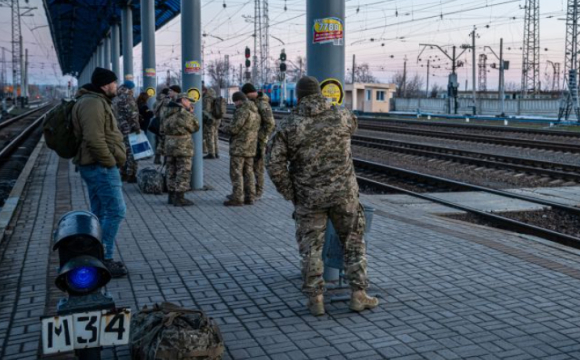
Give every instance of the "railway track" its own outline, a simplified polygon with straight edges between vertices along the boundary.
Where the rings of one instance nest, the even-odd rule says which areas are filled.
[[[13,186],[42,135],[42,121],[45,115],[53,106],[53,104],[46,104],[34,110],[0,123],[0,207],[4,206],[4,202],[9,196]]]
[[[38,128],[44,116],[39,116],[40,113],[45,114],[48,110],[52,108],[53,104],[46,104],[35,109],[10,119],[4,121],[0,123],[0,160],[6,160],[15,149],[33,132]]]
[[[368,130],[380,132],[396,133],[401,134],[435,138],[442,139],[458,140],[462,141],[491,144],[512,147],[517,147],[561,152],[566,153],[580,153],[580,144],[568,144],[557,142],[503,138],[498,138],[493,136],[469,134],[460,134],[441,131],[414,129],[385,125],[378,125],[359,123],[358,129],[363,130]]]
[[[573,207],[562,204],[523,195],[488,188],[419,173],[354,158],[355,167],[359,184],[363,187],[389,193],[398,193],[405,194],[464,211],[504,228],[526,234],[536,236],[568,246],[580,249],[580,238],[572,235],[551,230],[544,227],[515,220],[508,217],[483,211],[438,198],[424,193],[430,191],[434,188],[442,188],[446,191],[475,191],[488,193],[512,199],[517,199],[549,207],[567,214],[576,218],[580,218],[580,208]]]
[[[580,166],[516,157],[491,154],[420,144],[373,137],[359,136],[355,135],[352,139],[352,145],[377,149],[385,151],[407,154],[429,158],[438,159],[483,167],[513,171],[518,173],[531,174],[550,177],[554,179],[560,179],[580,183]]]
[[[359,123],[370,124],[384,124],[395,125],[395,124],[411,126],[428,127],[450,129],[457,129],[467,131],[471,131],[476,130],[480,131],[501,133],[534,135],[576,139],[580,140],[580,133],[560,130],[548,130],[536,129],[490,125],[483,125],[439,122],[431,121],[423,121],[404,119],[395,118],[383,116],[384,117],[361,116],[358,117]]]

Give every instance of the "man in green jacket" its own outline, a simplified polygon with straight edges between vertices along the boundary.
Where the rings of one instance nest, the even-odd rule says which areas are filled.
[[[119,169],[126,161],[126,152],[122,134],[118,128],[117,123],[112,107],[112,99],[116,96],[117,86],[116,82],[117,76],[112,71],[101,68],[95,68],[91,78],[91,83],[82,86],[77,95],[78,99],[72,110],[72,119],[75,135],[81,139],[80,149],[73,161],[78,167],[82,178],[87,186],[90,201],[91,211],[98,217],[102,230],[102,240],[105,251],[105,264],[113,277],[120,277],[127,274],[127,270],[122,262],[114,261],[115,242],[120,224],[125,217],[126,207],[122,191],[122,184]]]

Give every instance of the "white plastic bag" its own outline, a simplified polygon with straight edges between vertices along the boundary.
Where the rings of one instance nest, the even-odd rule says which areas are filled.
[[[133,133],[129,134],[129,141],[133,155],[135,160],[141,160],[149,158],[154,156],[154,152],[144,132],[141,132],[138,134]]]

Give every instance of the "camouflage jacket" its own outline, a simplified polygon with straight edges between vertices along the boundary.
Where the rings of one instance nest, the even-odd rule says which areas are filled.
[[[132,132],[140,131],[139,116],[138,106],[131,90],[124,86],[120,86],[117,93],[117,97],[113,101],[113,107],[115,111],[119,129],[123,135],[127,135]]]
[[[261,120],[260,128],[258,134],[258,140],[264,147],[267,142],[275,127],[275,122],[272,109],[269,103],[269,98],[267,95],[260,93],[260,96],[254,100],[252,100],[257,107]]]
[[[243,105],[235,110],[232,121],[224,128],[224,131],[232,136],[230,142],[230,156],[251,157],[256,156],[257,151],[258,133],[260,126],[260,117],[257,109],[254,103],[248,100],[243,103]]]
[[[156,103],[154,112],[156,117],[157,117],[160,125],[160,135],[163,135],[163,120],[168,116],[169,110],[169,105],[172,101],[172,97],[166,96]]]
[[[167,107],[167,111],[166,116],[162,124],[163,133],[165,134],[165,142],[164,144],[165,156],[182,157],[190,157],[194,155],[194,149],[191,135],[199,130],[199,123],[194,114],[188,111],[181,105],[174,102],[170,102]]]
[[[212,114],[213,111],[214,101],[216,97],[215,91],[213,89],[209,88],[203,96],[202,108],[204,125],[212,126],[215,120]]]
[[[267,146],[266,165],[270,177],[279,192],[288,200],[308,208],[324,208],[350,201],[358,197],[358,186],[355,174],[351,150],[351,137],[357,127],[357,119],[350,111],[329,105],[323,95],[311,95],[302,99],[292,113],[282,121]]]

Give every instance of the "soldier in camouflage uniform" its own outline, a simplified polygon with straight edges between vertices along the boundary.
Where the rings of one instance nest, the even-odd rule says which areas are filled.
[[[269,103],[269,97],[261,92],[259,94],[252,84],[248,83],[242,87],[242,92],[257,106],[261,121],[260,128],[258,134],[258,141],[257,154],[254,160],[254,172],[256,180],[256,200],[260,198],[263,194],[264,188],[265,162],[265,157],[266,145],[275,127],[275,122],[272,109]]]
[[[160,157],[165,155],[165,147],[164,140],[163,128],[162,124],[167,115],[168,106],[170,102],[175,101],[177,97],[181,92],[181,87],[177,85],[173,85],[167,90],[167,94],[162,96],[156,104],[154,108],[155,117],[157,117],[159,121],[160,134],[157,138],[157,142],[156,155],[155,163],[160,163]],[[165,88],[161,93],[165,92]]]
[[[318,81],[312,77],[303,77],[297,84],[298,105],[291,115],[281,122],[275,134],[268,144],[266,162],[269,175],[278,190],[286,200],[293,201],[295,208],[296,236],[302,261],[303,291],[308,297],[307,306],[314,316],[325,314],[323,294],[324,289],[322,251],[328,218],[332,221],[343,247],[346,276],[349,281],[352,292],[350,306],[353,311],[375,308],[379,303],[378,299],[367,295],[365,290],[368,286],[366,249],[363,237],[365,226],[364,212],[359,202],[359,192],[353,164],[350,141],[357,127],[356,117],[347,110],[330,105],[321,93]]]
[[[210,88],[203,87],[203,131],[204,147],[207,151],[208,155],[203,158],[206,159],[213,159],[217,158],[217,143],[213,136],[215,132],[216,126],[220,127],[213,115],[213,108],[216,97],[215,91]]]
[[[192,158],[194,154],[194,149],[191,135],[199,130],[199,123],[193,112],[193,104],[195,100],[188,97],[187,93],[182,93],[177,96],[177,101],[168,103],[162,127],[165,138],[164,145],[164,152],[166,157],[167,171],[167,187],[169,192],[168,203],[177,206],[189,206],[194,203],[184,197],[185,193],[190,190],[190,185],[192,165]]]
[[[224,129],[225,132],[231,135],[230,146],[230,177],[232,182],[233,190],[232,194],[224,204],[226,206],[242,206],[243,204],[252,205],[254,201],[255,191],[255,180],[253,170],[253,160],[256,155],[257,139],[260,123],[260,119],[257,108],[252,102],[248,101],[246,96],[241,92],[237,92],[233,94],[233,101],[236,105],[236,110],[233,119]],[[244,202],[244,193],[248,195]]]
[[[135,84],[131,81],[127,80],[118,88],[117,95],[113,102],[113,106],[116,116],[119,129],[123,135],[126,151],[127,162],[120,169],[122,180],[131,183],[137,183],[136,177],[138,170],[138,166],[137,162],[134,158],[129,141],[129,133],[140,133],[139,113],[136,101],[133,95],[133,91]]]

